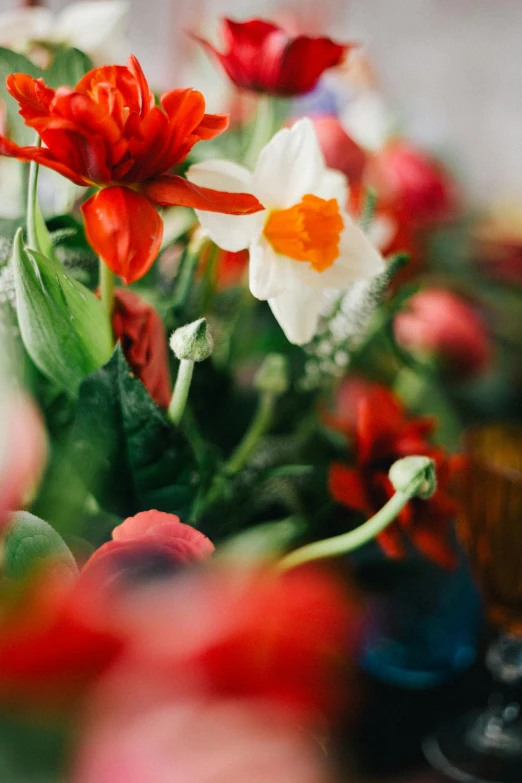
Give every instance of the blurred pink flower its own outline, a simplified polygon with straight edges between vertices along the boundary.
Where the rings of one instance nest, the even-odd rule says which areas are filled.
[[[459,380],[473,377],[487,370],[492,361],[492,345],[485,324],[476,310],[460,296],[448,290],[432,288],[420,292],[410,299],[407,310],[398,314],[394,322],[394,331],[397,342],[405,349],[432,355],[439,359],[443,366]]]
[[[72,777],[73,783],[185,783],[311,783],[327,783],[324,757],[317,743],[282,709],[266,703],[246,700],[210,700],[190,699],[161,704],[143,712],[114,716],[109,713],[102,714],[88,729],[80,750]]]
[[[2,404],[6,406],[4,429],[4,443],[0,443],[0,457],[5,456],[0,461],[0,528],[4,522],[7,512],[22,508],[29,495],[33,492],[41,475],[45,463],[47,451],[47,443],[44,428],[40,415],[33,402],[25,395],[10,395]]]

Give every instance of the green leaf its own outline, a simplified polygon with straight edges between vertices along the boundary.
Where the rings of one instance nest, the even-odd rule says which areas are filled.
[[[6,86],[6,78],[13,73],[23,73],[35,78],[41,77],[44,73],[28,59],[22,55],[0,46],[0,96],[5,102],[9,131],[9,137],[19,144],[25,145],[33,143],[34,134],[34,130],[26,126],[22,118],[18,113],[19,106],[15,100],[8,92]]]
[[[199,481],[195,458],[187,440],[181,431],[171,425],[166,416],[153,401],[144,386],[131,372],[119,344],[108,363],[84,381],[81,385],[75,421],[70,434],[71,453],[78,471],[102,507],[122,517],[132,515],[142,510],[156,509],[177,514],[185,521],[189,520]]]
[[[45,376],[51,380],[70,397],[75,397],[82,380],[107,361],[111,353],[112,341],[111,329],[108,317],[100,301],[86,288],[69,276],[60,264],[24,247],[21,229],[14,239],[13,265],[17,302],[18,320],[23,341],[27,351],[34,363]]]
[[[63,86],[75,87],[86,73],[93,68],[93,64],[89,57],[81,51],[75,48],[60,50],[56,55],[49,69],[45,72],[44,77],[46,84],[54,89]]]
[[[67,569],[73,574],[77,574],[78,570],[74,557],[63,540],[53,528],[45,521],[24,510],[11,514],[8,530],[4,540],[4,551],[3,566],[5,577],[12,579],[21,579],[29,575],[34,570],[46,564],[46,562],[53,563],[61,569]]]

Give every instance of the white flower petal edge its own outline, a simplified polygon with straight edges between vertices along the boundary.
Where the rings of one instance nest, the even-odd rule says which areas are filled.
[[[260,212],[252,215],[238,216],[207,212],[196,210],[198,219],[212,241],[222,249],[234,252],[248,248],[261,234],[266,217],[266,212]],[[187,179],[193,184],[227,192],[241,192],[252,193],[252,173],[244,167],[232,162],[224,160],[212,160],[196,164],[190,167],[187,172]]]
[[[250,255],[249,280],[250,290],[255,297],[261,300],[268,300],[294,287],[295,283],[294,260],[276,253],[268,241],[262,236],[257,241],[251,244],[249,249]]]
[[[267,209],[284,209],[295,205],[308,193],[315,193],[320,184],[325,168],[325,163],[312,122],[307,117],[295,123],[290,129],[285,128],[276,133],[260,153],[252,178],[253,193]]]
[[[303,345],[311,341],[317,330],[322,301],[322,297],[315,289],[302,285],[295,285],[294,288],[268,300],[269,306],[284,332],[290,342],[297,345]]]
[[[98,62],[103,62],[105,58],[118,54],[123,44],[127,43],[124,34],[131,4],[125,0],[81,0],[66,6],[57,16],[55,27],[52,34],[52,38],[59,43],[66,42],[86,52]]]

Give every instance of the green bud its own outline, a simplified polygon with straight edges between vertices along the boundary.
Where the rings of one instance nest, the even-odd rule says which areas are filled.
[[[417,456],[409,456],[396,461],[391,467],[388,476],[395,490],[403,493],[411,497],[417,496],[423,499],[428,499],[433,495],[436,489],[436,478],[434,461],[428,457],[415,455]]]
[[[196,362],[200,362],[206,359],[211,355],[214,346],[214,342],[209,330],[207,322],[205,318],[201,318],[174,331],[170,338],[170,346],[176,357],[180,360],[188,360]]]
[[[289,381],[288,362],[284,355],[274,353],[267,355],[256,375],[254,381],[254,385],[259,391],[268,392],[278,395],[285,393],[289,387]]]

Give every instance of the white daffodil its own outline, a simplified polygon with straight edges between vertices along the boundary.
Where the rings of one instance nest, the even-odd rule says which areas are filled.
[[[353,281],[371,278],[385,269],[382,257],[371,242],[345,211],[347,185],[345,177],[339,172],[327,169],[311,121],[305,118],[297,122],[292,128],[279,131],[263,149],[253,172],[237,164],[222,160],[205,161],[190,168],[186,177],[195,184],[231,192],[248,192],[254,194],[264,206],[265,210],[249,216],[235,216],[198,211],[198,218],[212,240],[224,250],[237,251],[248,248],[250,253],[250,290],[257,299],[266,300],[290,342],[301,345],[310,341],[316,332],[325,289],[342,290]]]
[[[124,35],[124,30],[130,4],[125,0],[83,0],[68,5],[55,16],[50,9],[39,7],[27,7],[0,13],[0,45],[24,52],[30,49],[31,45],[36,42],[45,42],[76,47],[91,56],[95,64],[121,59],[125,57],[129,47]]]

